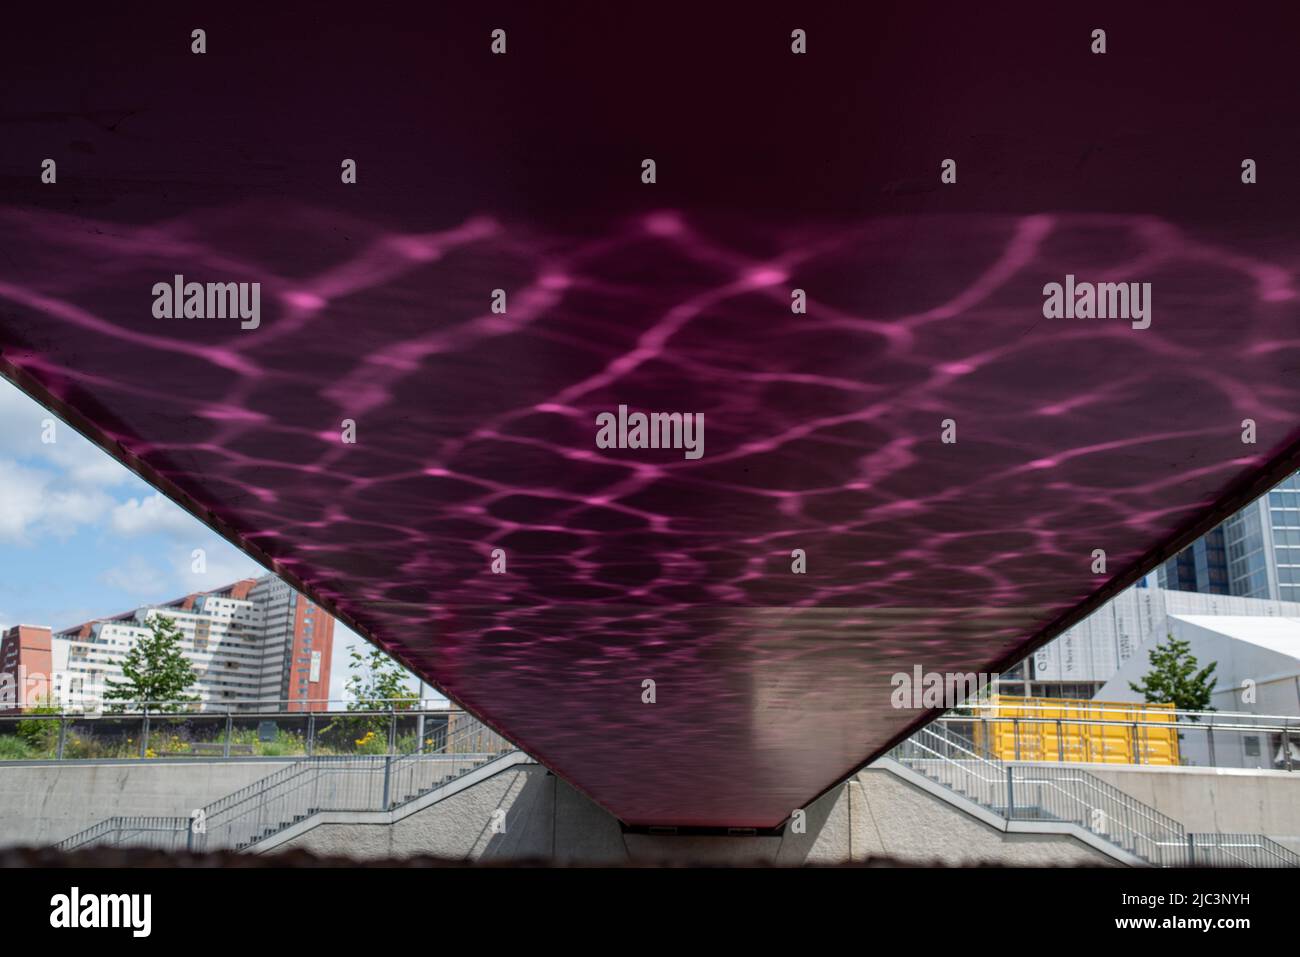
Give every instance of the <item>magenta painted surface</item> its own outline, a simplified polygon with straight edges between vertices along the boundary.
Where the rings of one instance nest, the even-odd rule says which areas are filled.
[[[865,62],[831,15],[811,19],[820,59],[791,63],[786,18],[749,14],[723,54],[690,37],[655,83],[639,67],[662,59],[671,23],[596,43],[618,26],[597,16],[562,31],[518,14],[501,69],[471,44],[492,25],[445,22],[397,36],[327,26],[288,74],[282,64],[303,33],[272,16],[213,35],[207,61],[147,55],[179,21],[122,40],[131,56],[111,68],[93,41],[64,45],[97,81],[88,103],[66,79],[36,108],[0,159],[27,179],[6,189],[0,216],[0,347],[3,357],[162,479],[414,667],[631,824],[772,826],[918,719],[889,703],[895,671],[988,671],[1110,581],[1090,572],[1092,550],[1105,548],[1111,575],[1125,570],[1296,441],[1300,393],[1294,188],[1238,182],[1240,156],[1280,157],[1295,144],[1291,127],[1230,111],[1232,70],[1184,81],[1197,108],[1166,101],[1161,71],[1199,36],[1116,19],[1152,51],[1141,65],[1117,56],[1107,68],[1075,53],[1080,24],[1022,21],[1023,45],[987,38],[1006,75],[958,57],[976,24],[935,25],[896,12],[889,43],[864,30]],[[237,320],[154,319],[150,288],[179,272],[190,280],[262,283],[261,327],[241,332]],[[1065,277],[1153,283],[1153,324],[1042,318],[1043,286]],[[595,448],[595,415],[618,408],[704,413],[705,455]],[[1187,117],[1219,108],[1215,140],[1190,151],[1180,137]],[[1006,133],[1065,103],[1084,119]],[[59,186],[37,183],[39,157],[61,156]],[[939,159],[959,156],[959,186],[938,186]],[[358,158],[358,186],[338,183],[340,159]],[[658,158],[660,183],[639,183],[641,157]],[[808,290],[808,315],[790,313],[790,288]],[[488,311],[491,289],[508,290],[507,315]],[[960,106],[924,94],[937,75]],[[1240,422],[1257,420],[1260,444],[1242,445]],[[489,574],[490,550],[507,553],[508,574]],[[357,445],[338,442],[342,419],[357,421]],[[939,442],[944,418],[957,420],[957,444]],[[807,575],[790,573],[794,548],[807,551]],[[593,57],[605,82],[591,83],[581,57]],[[657,682],[657,703],[641,703],[645,678]],[[390,83],[417,63],[430,77]],[[1271,73],[1241,79],[1267,95]]]

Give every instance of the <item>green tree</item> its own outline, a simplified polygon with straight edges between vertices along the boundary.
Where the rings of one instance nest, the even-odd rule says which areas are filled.
[[[354,698],[348,705],[348,710],[410,710],[415,706],[417,698],[407,685],[408,673],[396,662],[378,648],[371,648],[369,655],[364,655],[354,646],[350,651],[351,659],[349,665],[350,675],[345,689]]]
[[[366,655],[354,647],[350,652],[349,669],[351,673],[345,687],[352,699],[347,706],[348,711],[406,711],[415,708],[419,697],[406,685],[410,674],[380,649],[371,648]],[[333,719],[317,736],[341,750],[368,753],[387,753],[391,717],[382,714]]]
[[[1173,703],[1178,710],[1196,711],[1213,711],[1210,701],[1215,682],[1213,677],[1218,662],[1213,662],[1198,671],[1198,660],[1190,652],[1190,643],[1175,638],[1169,633],[1167,644],[1158,644],[1147,653],[1151,669],[1140,684],[1129,683],[1133,691],[1143,694],[1147,703]]]
[[[56,749],[59,730],[59,722],[49,718],[29,717],[16,723],[16,734],[37,753],[32,756],[53,756]],[[56,715],[60,713],[60,709],[52,704],[52,696],[47,695],[22,710],[24,715]]]
[[[158,702],[179,703],[196,701],[198,697],[185,693],[197,680],[197,675],[180,649],[182,633],[172,618],[157,615],[149,621],[150,633],[133,644],[126,654],[122,667],[125,682],[110,680],[104,699],[123,702],[117,709],[122,710],[128,702]]]

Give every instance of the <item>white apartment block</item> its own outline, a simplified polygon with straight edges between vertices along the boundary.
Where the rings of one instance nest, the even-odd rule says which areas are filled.
[[[334,619],[275,576],[268,575],[256,580],[246,579],[210,593],[193,595],[161,605],[146,605],[120,616],[93,621],[58,633],[55,638],[66,643],[66,664],[54,683],[64,708],[97,711],[111,682],[124,680],[122,665],[130,646],[150,632],[150,620],[161,615],[173,619],[182,635],[180,648],[199,678],[189,692],[197,696],[205,709],[220,709],[247,702],[279,702],[284,710],[320,710],[328,696],[329,665]]]

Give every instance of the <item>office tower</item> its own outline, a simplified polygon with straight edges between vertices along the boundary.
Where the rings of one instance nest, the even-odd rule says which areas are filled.
[[[1159,586],[1167,589],[1282,601],[1300,601],[1300,473],[1296,473],[1222,523],[1205,536],[1160,566],[1156,578]]]

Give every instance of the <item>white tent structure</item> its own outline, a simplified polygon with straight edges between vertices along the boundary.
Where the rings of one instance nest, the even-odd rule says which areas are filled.
[[[1300,717],[1300,617],[1279,617],[1183,614],[1167,616],[1170,634],[1187,642],[1200,667],[1217,662],[1215,691],[1210,702],[1218,712]],[[1192,730],[1185,732],[1182,749],[1186,763],[1263,769],[1280,768],[1287,764],[1281,734],[1232,727],[1234,722],[1227,718],[1211,732]],[[1103,701],[1141,701],[1143,696],[1129,688],[1131,683],[1140,683],[1150,669],[1147,653],[1155,644],[1145,641],[1138,653],[1126,661],[1095,697]],[[1293,765],[1300,765],[1300,732],[1287,738]]]

